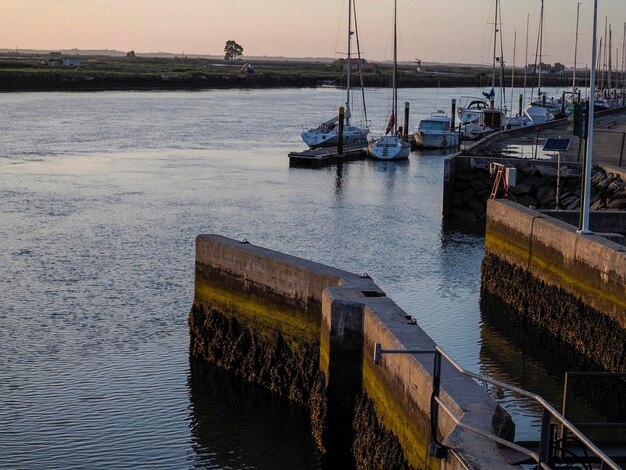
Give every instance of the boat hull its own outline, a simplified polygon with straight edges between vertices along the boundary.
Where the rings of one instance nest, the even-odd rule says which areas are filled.
[[[415,132],[414,137],[415,145],[420,148],[435,148],[439,149],[454,148],[458,146],[458,134],[451,132],[431,134],[427,133]]]
[[[315,128],[301,133],[301,137],[305,144],[307,145],[312,149],[338,146],[338,133],[336,129],[333,129],[325,132],[320,128]],[[343,143],[346,145],[361,143],[363,144],[367,143],[368,134],[368,130],[351,126],[343,130]]]
[[[410,144],[401,138],[393,136],[384,136],[371,143],[368,147],[368,152],[371,157],[380,160],[399,160],[408,158],[410,154]]]

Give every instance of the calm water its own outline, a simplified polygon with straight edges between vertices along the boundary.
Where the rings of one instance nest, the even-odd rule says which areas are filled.
[[[286,152],[302,147],[298,136],[303,125],[320,121],[342,102],[342,91],[331,89],[175,92],[32,93],[0,95],[0,298],[0,468],[319,468],[319,458],[310,439],[306,413],[256,388],[202,367],[189,366],[186,317],[193,299],[194,239],[198,233],[217,233],[360,273],[367,272],[401,306],[415,317],[425,330],[468,369],[487,372],[521,385],[544,384],[544,390],[559,395],[553,378],[482,321],[479,306],[479,268],[483,253],[483,237],[443,227],[441,218],[442,154],[413,154],[407,163],[365,161],[323,170],[289,169]],[[478,90],[401,90],[399,99],[411,101],[414,121],[438,108],[448,108],[450,98]],[[534,436],[535,410],[504,395],[503,400],[518,422],[518,437]],[[368,107],[377,130],[386,122],[386,90],[371,90]]]

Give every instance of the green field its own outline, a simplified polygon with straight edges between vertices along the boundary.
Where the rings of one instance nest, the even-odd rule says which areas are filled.
[[[196,89],[219,88],[312,87],[329,82],[339,86],[345,85],[345,71],[329,62],[286,60],[258,60],[254,62],[255,73],[239,73],[244,62],[229,63],[218,59],[87,56],[81,56],[81,65],[77,67],[65,67],[60,64],[44,64],[41,57],[25,55],[11,58],[0,58],[0,91],[91,90],[124,89]],[[412,64],[400,64],[399,68],[398,85],[402,87],[443,87],[460,86],[483,87],[491,85],[491,73],[489,69],[472,66],[439,65],[423,67],[419,74]],[[391,64],[379,64],[377,68],[365,70],[363,79],[366,87],[382,87],[390,85]],[[566,85],[570,79],[563,76],[543,77],[545,85]],[[518,70],[516,77],[517,86],[521,85],[521,74]],[[353,71],[354,84],[358,83],[358,75]],[[508,86],[511,80],[507,71],[505,82]]]

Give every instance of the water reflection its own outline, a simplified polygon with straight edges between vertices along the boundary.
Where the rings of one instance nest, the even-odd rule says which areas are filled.
[[[482,318],[480,356],[481,372],[505,382],[539,394],[554,406],[557,410],[561,410],[563,397],[564,375],[566,371],[578,371],[601,370],[600,367],[547,332],[541,330],[517,314],[493,296],[483,291],[480,302]],[[624,395],[623,380],[621,387],[615,379],[576,379],[569,404],[572,422],[626,422],[626,404],[623,399]],[[529,400],[521,400],[508,391],[500,390],[500,401],[510,413],[516,413],[517,439],[538,439],[540,427],[540,407]],[[619,435],[614,431],[584,431],[591,437],[598,439],[616,439]]]
[[[307,410],[275,395],[261,387],[244,381],[200,361],[191,359],[189,380],[190,426],[192,437],[192,465],[196,468],[221,468],[284,470],[300,469],[305,470],[322,469],[321,456],[317,451],[310,433],[309,418]]]

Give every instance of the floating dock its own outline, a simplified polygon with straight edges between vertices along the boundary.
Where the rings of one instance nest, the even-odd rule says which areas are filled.
[[[344,145],[343,153],[338,153],[337,147],[331,147],[292,152],[288,154],[290,161],[290,167],[318,168],[344,162],[360,160],[367,158],[367,144],[356,144]]]

